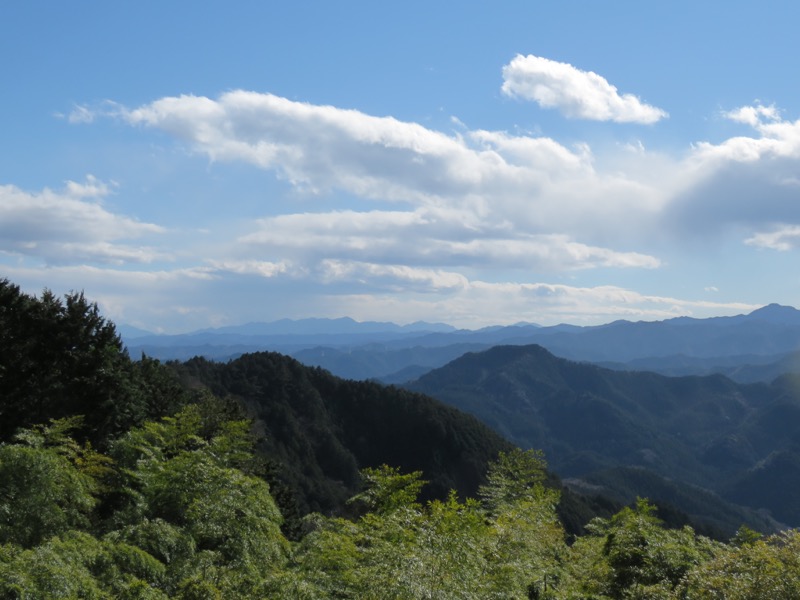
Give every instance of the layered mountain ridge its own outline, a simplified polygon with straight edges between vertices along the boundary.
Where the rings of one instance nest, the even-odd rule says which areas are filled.
[[[597,326],[558,325],[547,327],[524,323],[472,330],[456,330],[444,324],[417,323],[405,326],[374,322],[359,323],[350,319],[313,319],[297,321],[282,320],[269,324],[255,324],[169,336],[143,336],[137,333],[125,338],[132,355],[146,354],[155,358],[185,360],[197,355],[216,360],[227,360],[248,352],[269,350],[288,354],[309,365],[324,367],[339,376],[352,379],[376,379],[390,383],[402,383],[443,365],[469,351],[477,351],[497,345],[541,345],[558,356],[574,360],[598,363],[619,370],[648,370],[670,375],[699,375],[721,373],[741,382],[767,381],[800,367],[800,311],[791,307],[772,304],[745,315],[704,319],[681,317],[654,322],[617,321]]]

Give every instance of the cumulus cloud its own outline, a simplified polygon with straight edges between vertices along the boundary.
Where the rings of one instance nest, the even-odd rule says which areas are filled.
[[[619,94],[618,90],[603,77],[591,71],[583,71],[571,65],[532,55],[518,55],[503,67],[503,79],[502,92],[507,95],[534,101],[544,108],[555,108],[567,117],[601,121],[650,124],[669,116],[664,110],[644,103],[632,94]]]
[[[569,173],[571,178],[584,179],[594,177],[590,155],[582,148],[571,150],[548,138],[515,137],[501,132],[479,131],[453,136],[389,117],[376,117],[356,111],[297,102],[269,94],[234,91],[222,95],[218,100],[191,96],[165,98],[124,113],[129,122],[162,129],[185,141],[214,160],[242,161],[276,171],[295,185],[317,193],[336,189],[381,201],[400,201],[416,205],[460,202],[468,196],[527,196],[555,179],[558,173]]]
[[[800,120],[788,121],[781,118],[779,110],[773,106],[754,105],[741,107],[723,114],[731,120],[749,125],[758,133],[758,137],[740,136],[730,138],[718,144],[703,142],[696,144],[693,155],[699,160],[709,163],[717,163],[722,161],[737,162],[754,162],[766,159],[790,158],[794,160],[800,158]]]
[[[788,236],[774,232],[761,233],[780,223],[789,226],[800,223],[800,205],[797,201],[800,184],[800,120],[790,121],[782,119],[778,108],[756,105],[735,109],[724,114],[729,118],[752,127],[754,134],[731,137],[718,143],[702,142],[695,144],[682,163],[682,168],[674,175],[682,181],[681,186],[672,196],[665,208],[663,224],[681,234],[702,232],[707,235],[730,226],[750,231],[753,235],[745,240],[748,245],[786,249]]]
[[[108,211],[102,204],[102,199],[109,194],[108,185],[90,175],[84,182],[68,181],[62,191],[45,189],[40,192],[28,192],[12,185],[0,185],[0,251],[27,256],[35,256],[49,263],[65,263],[88,260],[113,263],[134,262],[149,262],[165,256],[152,247],[127,245],[119,242],[164,232],[162,227]]]
[[[768,106],[758,105],[753,106],[745,106],[729,111],[722,113],[725,117],[731,120],[749,125],[753,127],[757,127],[767,121],[780,121],[780,114],[777,108],[773,105]]]
[[[405,123],[390,117],[375,117],[355,111],[296,102],[269,94],[235,91],[221,95],[220,100],[190,96],[165,98],[126,113],[128,122],[162,129],[188,142],[197,150],[216,160],[244,161],[266,169],[274,169],[293,184],[316,194],[339,188],[365,197],[412,202],[425,202],[460,191],[464,192],[491,172],[498,161],[491,156],[480,156],[466,148],[459,140],[413,123]]]

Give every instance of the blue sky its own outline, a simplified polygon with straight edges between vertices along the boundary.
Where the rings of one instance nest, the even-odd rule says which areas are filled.
[[[0,273],[30,292],[82,290],[114,321],[155,331],[180,332],[204,327],[288,318],[350,316],[358,320],[441,321],[465,327],[518,322],[594,324],[620,319],[655,320],[683,314],[702,317],[743,313],[770,302],[800,306],[800,91],[797,76],[799,7],[787,2],[406,2],[42,2],[0,3]]]

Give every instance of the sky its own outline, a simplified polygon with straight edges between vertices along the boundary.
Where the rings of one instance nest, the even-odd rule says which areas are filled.
[[[31,0],[0,5],[0,274],[30,293],[83,291],[115,323],[167,334],[256,321],[348,316],[360,321],[443,322],[466,328],[521,322],[599,324],[619,319],[645,320],[742,314],[772,302],[800,307],[800,36],[800,5],[794,2],[678,1],[339,2],[151,1],[124,2]]]

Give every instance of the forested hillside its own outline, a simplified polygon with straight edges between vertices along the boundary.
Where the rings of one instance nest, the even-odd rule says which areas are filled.
[[[770,384],[740,385],[720,375],[701,377],[668,377],[646,372],[620,372],[558,358],[540,346],[500,346],[484,352],[468,354],[408,385],[412,389],[428,394],[475,415],[521,447],[544,449],[555,471],[582,489],[599,489],[623,500],[646,494],[669,503],[703,521],[714,522],[729,530],[745,519],[755,526],[762,520],[754,510],[767,509],[779,522],[800,525],[800,496],[793,483],[798,475],[796,441],[800,432],[800,396],[795,377],[787,376]],[[725,502],[750,506],[749,516]]]
[[[563,497],[548,474],[541,451],[516,449],[474,419],[418,394],[368,383],[344,381],[275,353],[248,355],[224,365],[198,360],[166,366],[148,359],[130,360],[114,329],[82,295],[33,297],[0,280],[0,403],[0,598],[126,598],[130,599],[285,598],[419,599],[426,598],[794,598],[800,586],[800,538],[794,529],[768,538],[743,527],[728,544],[710,540],[689,527],[665,528],[655,507],[643,499],[611,516],[587,518],[584,536],[568,536],[556,507]],[[318,509],[299,520],[298,506]],[[365,464],[377,457],[389,464]]]
[[[203,384],[219,397],[228,397],[240,402],[260,432],[259,451],[286,467],[283,472],[289,486],[300,491],[301,509],[328,512],[341,508],[346,500],[357,492],[360,484],[359,468],[388,464],[405,471],[423,471],[430,482],[426,488],[425,499],[444,498],[451,488],[463,495],[474,495],[483,479],[487,464],[501,451],[507,451],[513,446],[475,418],[417,393],[367,382],[341,380],[320,369],[306,367],[290,357],[274,353],[246,354],[230,363],[215,363],[198,358],[171,366],[189,386]]]

